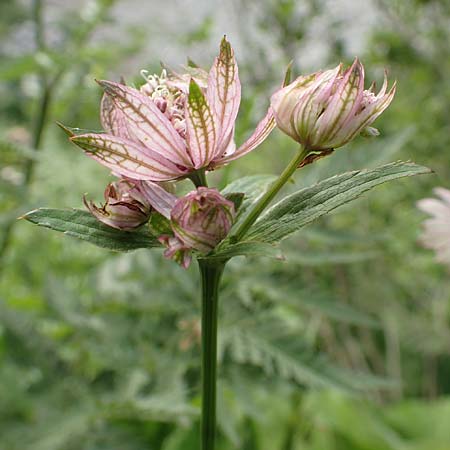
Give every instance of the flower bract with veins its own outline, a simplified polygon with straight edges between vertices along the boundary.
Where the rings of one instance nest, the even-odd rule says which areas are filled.
[[[220,46],[220,52],[208,74],[202,71],[168,77],[165,72],[160,76],[145,77],[147,82],[139,90],[122,84],[109,81],[99,81],[105,92],[101,105],[101,123],[106,133],[92,133],[72,136],[71,140],[93,158],[119,175],[137,180],[164,181],[180,179],[200,169],[214,169],[242,156],[254,149],[267,137],[274,127],[275,123],[271,107],[247,141],[237,149],[234,142],[234,130],[241,97],[241,86],[233,50],[224,37]]]

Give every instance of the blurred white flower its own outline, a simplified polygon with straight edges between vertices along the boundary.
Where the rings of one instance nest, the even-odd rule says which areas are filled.
[[[427,198],[420,200],[417,204],[418,208],[432,217],[424,221],[424,228],[421,237],[421,241],[424,246],[435,251],[437,260],[450,266],[450,190],[439,187],[434,189],[434,193],[439,198]]]

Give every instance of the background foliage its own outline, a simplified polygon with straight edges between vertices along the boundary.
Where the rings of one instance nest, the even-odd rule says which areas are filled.
[[[341,171],[364,168],[399,159],[410,159],[433,168],[436,175],[390,183],[331,216],[321,219],[284,243],[286,262],[262,258],[235,258],[226,271],[221,302],[219,406],[220,449],[265,450],[447,450],[450,446],[450,326],[450,285],[447,269],[435,263],[432,254],[418,246],[421,216],[414,204],[436,185],[450,186],[449,140],[450,70],[449,30],[450,4],[444,0],[374,0],[366,3],[376,12],[376,20],[367,31],[360,56],[372,78],[381,79],[383,66],[400,86],[394,102],[378,123],[382,135],[373,141],[361,139],[296,174],[295,184],[304,187]],[[80,207],[83,192],[99,199],[110,174],[69,145],[54,120],[88,129],[98,129],[99,90],[93,78],[133,77],[126,65],[136,66],[134,55],[143,55],[137,66],[155,70],[163,53],[145,53],[149,41],[162,42],[155,16],[149,17],[145,27],[121,28],[120,40],[114,30],[121,25],[125,1],[81,0],[77,9],[64,8],[62,2],[34,1],[0,2],[0,119],[0,450],[70,450],[121,449],[189,450],[198,448],[199,368],[199,289],[195,266],[187,272],[161,258],[160,250],[115,254],[16,220],[19,215],[38,206]],[[239,12],[234,18],[235,36],[247,56],[239,58],[245,96],[239,120],[238,140],[243,140],[260,116],[289,59],[296,55],[296,73],[310,69],[300,56],[310,39],[320,40],[323,67],[353,59],[352,42],[344,31],[345,23],[333,15],[326,0],[251,2],[231,2]],[[279,172],[290,158],[293,143],[276,131],[257,152],[213,175],[220,186],[244,175]],[[225,27],[208,15],[191,29],[180,30],[176,21],[165,32],[187,54],[194,50],[203,65],[201,48],[213,55]],[[314,36],[318,20],[327,25],[327,35]],[[270,48],[258,36],[270,33]]]

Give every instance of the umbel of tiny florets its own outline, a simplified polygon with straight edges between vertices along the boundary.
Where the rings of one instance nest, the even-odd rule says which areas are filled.
[[[185,106],[187,94],[186,90],[182,89],[179,84],[174,83],[167,75],[167,71],[165,68],[159,76],[154,74],[149,76],[146,71],[140,71],[147,83],[141,86],[140,91],[149,97],[155,104],[162,113],[166,116],[180,136],[184,139],[186,138]]]
[[[371,135],[378,134],[377,130],[370,127],[373,122],[390,104],[395,93],[395,84],[387,93],[387,82],[386,75],[381,89],[376,95],[373,91],[373,84],[368,90],[364,90],[364,68],[357,58],[350,68],[344,71],[341,64],[334,69],[299,77],[293,82],[272,95],[271,102],[277,124],[280,129],[308,149],[314,151],[325,151],[343,146],[362,132]]]

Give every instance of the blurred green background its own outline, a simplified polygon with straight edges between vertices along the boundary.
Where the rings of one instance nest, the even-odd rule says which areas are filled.
[[[209,1],[80,0],[68,3],[58,0],[1,0],[0,9],[0,450],[198,450],[199,380],[199,287],[195,266],[187,272],[162,258],[158,251],[114,254],[15,219],[37,206],[81,207],[84,192],[99,201],[110,174],[68,143],[54,121],[97,131],[100,93],[94,77],[140,82],[139,70],[160,71],[160,59],[173,68],[190,58],[207,69],[225,32],[235,48],[243,84],[243,100],[236,140],[241,143],[264,113],[270,94],[281,81],[286,64],[294,57],[294,74],[306,73],[360,57],[366,66],[367,77],[381,83],[384,67],[399,86],[393,103],[377,123],[382,136],[368,140],[362,138],[296,174],[295,186],[307,185],[336,173],[404,158],[431,167],[436,174],[388,184],[308,228],[285,243],[286,261],[236,258],[230,263],[224,279],[220,313],[219,450],[450,450],[450,281],[447,268],[437,264],[432,253],[418,245],[422,216],[414,202],[429,195],[434,185],[450,186],[450,1],[429,0],[319,0]],[[259,150],[212,175],[218,186],[246,174],[279,173],[290,158],[295,144],[276,130]]]

